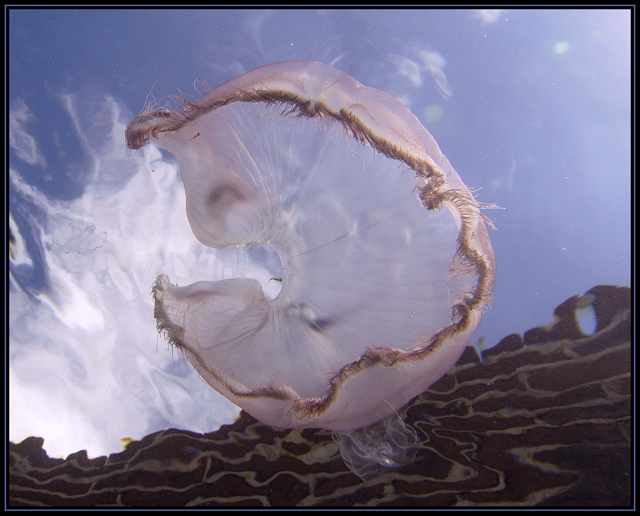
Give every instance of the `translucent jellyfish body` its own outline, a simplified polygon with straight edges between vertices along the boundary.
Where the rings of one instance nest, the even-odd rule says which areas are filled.
[[[495,263],[484,220],[477,203],[428,132],[401,102],[381,91],[363,86],[350,76],[319,62],[290,61],[264,66],[216,87],[195,103],[185,102],[179,109],[147,111],[134,119],[126,130],[127,146],[136,149],[150,141],[177,157],[186,193],[188,219],[195,236],[205,245],[215,248],[262,246],[269,250],[269,273],[282,289],[271,299],[257,280],[243,277],[213,282],[202,281],[186,286],[172,285],[167,275],[158,276],[153,289],[157,326],[186,356],[207,383],[265,424],[280,428],[319,427],[339,432],[342,451],[348,465],[363,457],[392,465],[402,464],[417,441],[414,433],[398,438],[405,424],[394,422],[397,411],[448,371],[462,352],[490,300],[495,278]],[[360,430],[387,418],[381,427],[395,453],[381,449],[379,435]],[[361,450],[368,440],[373,451]]]

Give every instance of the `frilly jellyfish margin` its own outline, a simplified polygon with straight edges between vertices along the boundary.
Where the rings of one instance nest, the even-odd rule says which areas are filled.
[[[495,262],[481,208],[442,153],[434,139],[403,104],[384,92],[363,86],[353,78],[320,62],[290,61],[265,66],[220,85],[193,104],[185,99],[180,108],[148,110],[134,119],[126,129],[127,147],[137,150],[151,140],[177,157],[186,193],[188,219],[195,236],[208,247],[249,249],[252,244],[274,249],[280,260],[281,274],[268,279],[281,282],[281,291],[272,299],[266,298],[262,282],[247,278],[201,281],[186,287],[173,286],[166,275],[158,276],[153,289],[157,327],[188,359],[208,384],[265,424],[281,428],[318,427],[333,430],[347,465],[364,480],[380,472],[383,466],[400,466],[414,457],[418,436],[398,418],[396,411],[446,373],[459,358],[491,298],[495,277]]]

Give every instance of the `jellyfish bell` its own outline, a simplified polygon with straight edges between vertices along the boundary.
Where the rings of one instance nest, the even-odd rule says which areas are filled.
[[[153,288],[157,326],[186,356],[207,383],[263,423],[280,428],[319,427],[350,436],[389,417],[376,434],[388,435],[401,464],[414,438],[393,438],[403,427],[393,422],[398,410],[448,371],[461,354],[491,298],[495,275],[494,257],[480,207],[430,135],[403,104],[386,93],[362,85],[348,75],[319,62],[291,61],[266,65],[216,87],[194,104],[186,100],[179,109],[150,111],[137,116],[125,130],[128,148],[138,149],[150,141],[172,153],[178,161],[186,194],[187,216],[195,237],[212,248],[264,246],[273,250],[265,268],[282,287],[276,296],[268,299],[259,280],[241,277],[177,287],[165,274],[158,277]],[[379,450],[380,439],[365,432],[359,442],[369,443],[379,451],[363,452],[353,440],[340,442],[347,462],[356,455],[394,464],[393,453]]]

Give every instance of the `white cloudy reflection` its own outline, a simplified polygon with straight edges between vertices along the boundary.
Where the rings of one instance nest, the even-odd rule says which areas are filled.
[[[163,270],[175,270],[175,280],[184,283],[193,279],[191,271],[197,270],[205,277],[222,277],[234,257],[222,262],[193,238],[186,219],[184,193],[175,164],[162,161],[160,152],[152,145],[137,153],[125,150],[123,135],[126,117],[112,99],[105,97],[99,110],[88,110],[71,95],[61,98],[80,134],[91,135],[92,140],[83,142],[85,150],[94,157],[94,168],[83,196],[72,201],[52,201],[24,181],[17,170],[11,169],[12,223],[10,314],[10,439],[18,442],[30,435],[45,436],[45,448],[52,457],[87,448],[92,456],[121,450],[120,438],[139,438],[156,429],[188,426],[191,430],[205,432],[233,419],[238,410],[213,390],[199,388],[202,381],[178,353],[166,353],[164,339],[156,337],[150,288],[154,277]],[[35,138],[21,124],[11,124],[11,143],[20,158],[41,162]],[[28,106],[20,102],[14,119],[24,118]],[[32,276],[44,273],[39,287]]]

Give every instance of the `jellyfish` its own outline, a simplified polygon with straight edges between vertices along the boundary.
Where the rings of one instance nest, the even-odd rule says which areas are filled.
[[[426,50],[420,50],[418,53],[424,68],[429,71],[437,87],[440,94],[445,98],[451,97],[453,92],[449,84],[443,69],[447,62],[443,56],[437,52]]]
[[[213,88],[195,103],[184,98],[181,107],[146,110],[128,125],[125,135],[128,148],[138,149],[150,141],[176,156],[185,190],[187,219],[199,242],[216,250],[235,248],[265,257],[265,277],[281,288],[274,296],[265,295],[265,282],[242,276],[207,282],[207,270],[189,286],[174,285],[167,274],[158,276],[152,288],[157,327],[188,359],[206,383],[262,422],[276,428],[320,428],[333,430],[346,463],[364,479],[386,467],[397,467],[412,459],[419,438],[400,418],[402,407],[446,373],[460,356],[490,302],[495,279],[495,260],[480,206],[427,131],[401,102],[382,91],[364,86],[347,74],[319,62],[291,61],[266,65]]]

